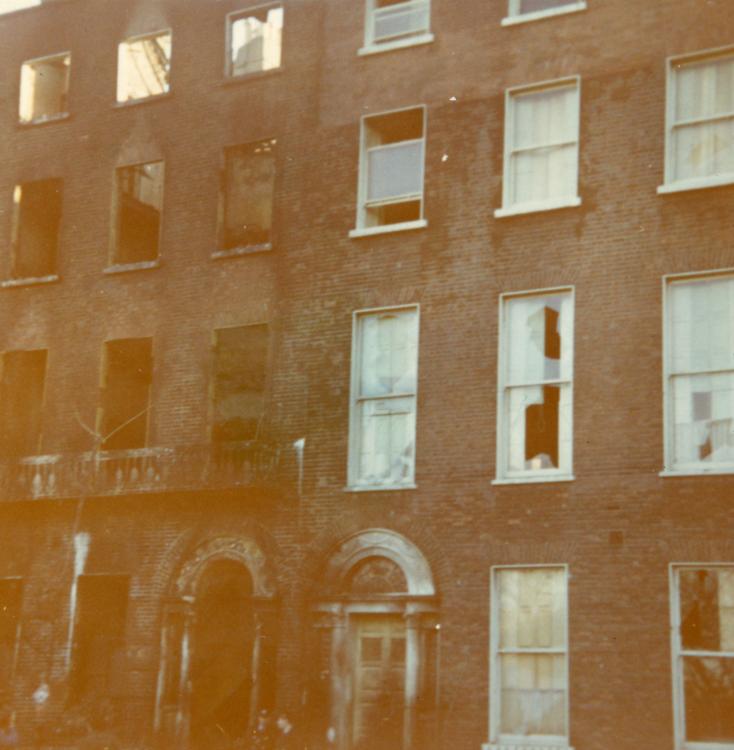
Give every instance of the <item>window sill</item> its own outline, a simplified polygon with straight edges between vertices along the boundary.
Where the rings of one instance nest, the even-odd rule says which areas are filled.
[[[343,492],[360,492],[391,491],[412,490],[417,489],[417,484],[394,484],[392,485],[350,485],[343,488]]]
[[[227,87],[263,79],[280,74],[284,72],[284,66],[279,66],[279,67],[237,75],[226,75],[224,79],[220,82],[220,86]]]
[[[268,242],[260,244],[239,247],[222,250],[217,250],[211,253],[211,257],[213,260],[231,258],[263,253],[272,251],[272,244]]]
[[[419,229],[427,227],[428,223],[426,219],[421,219],[412,221],[372,227],[356,228],[349,231],[349,238],[357,238],[375,235],[412,230]]]
[[[418,46],[430,43],[434,41],[434,35],[431,33],[425,33],[411,37],[380,43],[367,44],[358,50],[358,56],[367,56],[395,50]]]
[[[116,264],[106,267],[103,271],[104,274],[113,274],[131,272],[150,269],[160,267],[160,259],[153,260],[132,263]]]
[[[501,741],[497,744],[493,743],[482,743],[482,750],[574,750],[574,748],[566,744],[559,744],[553,741],[533,740],[534,741],[506,742]]]
[[[117,101],[112,104],[112,109],[122,109],[159,101],[169,99],[172,97],[172,93],[170,91],[162,93],[135,99],[130,99],[123,101]]]
[[[665,183],[657,188],[657,194],[663,194],[681,192],[699,189],[716,187],[734,184],[734,174],[727,174],[718,176],[675,181],[677,182]]]
[[[676,470],[663,470],[659,472],[658,476],[665,478],[672,477],[690,477],[713,476],[730,475],[734,473],[734,465],[724,466],[709,469],[699,468],[701,469],[692,468]]]
[[[0,282],[0,287],[4,288],[8,288],[46,284],[58,282],[60,277],[56,274],[38,277],[13,278]]]
[[[19,121],[17,126],[23,129],[26,128],[32,128],[37,126],[48,125],[54,123],[62,122],[70,119],[70,112],[64,112],[51,115],[42,116],[28,121]]]
[[[498,478],[491,481],[491,485],[506,485],[536,483],[563,482],[568,482],[575,481],[575,476],[568,474],[545,474],[538,476],[523,476],[502,478]]]
[[[530,203],[519,204],[505,208],[495,209],[494,214],[495,218],[500,218],[532,213],[541,212],[573,207],[577,207],[581,205],[581,197],[573,197],[544,202]]]
[[[572,2],[564,6],[504,18],[501,22],[501,26],[508,26],[535,21],[585,10],[587,7],[586,2],[583,0],[579,2]]]

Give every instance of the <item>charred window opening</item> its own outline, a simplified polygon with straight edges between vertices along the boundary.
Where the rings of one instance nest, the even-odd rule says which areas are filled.
[[[224,199],[222,245],[225,250],[234,248],[269,244],[271,240],[275,166],[275,138],[259,142],[225,149]]]
[[[2,356],[2,378],[0,382],[0,448],[4,455],[30,455],[38,452],[40,443],[47,354],[46,350],[4,352]]]
[[[158,257],[164,180],[164,162],[158,161],[120,168],[116,173],[116,208],[117,212],[116,235],[113,262],[121,264],[142,262],[154,260]]]
[[[14,198],[13,251],[11,273],[11,278],[29,278],[49,276],[56,273],[59,229],[62,206],[62,181],[58,179],[48,179],[20,184],[15,187]]]
[[[115,575],[83,575],[78,578],[76,617],[74,627],[72,670],[70,681],[70,699],[73,704],[90,699],[97,705],[101,700],[114,698],[115,685],[119,683],[124,666],[124,639],[128,600],[129,580],[127,576]]]
[[[150,389],[152,377],[152,339],[147,338],[108,341],[105,345],[105,379],[102,395],[101,435],[102,439],[102,450],[115,450],[143,448],[146,444]]]
[[[228,69],[228,76],[241,76],[278,68],[281,64],[282,32],[283,26],[283,8],[279,6],[271,6],[230,15],[228,19],[229,44]]]
[[[66,114],[71,54],[66,53],[41,59],[29,61],[23,64],[21,70],[20,102],[19,109],[20,121],[24,123],[37,122],[55,118]]]
[[[146,98],[167,93],[170,87],[171,34],[168,30],[148,35],[129,39],[119,44],[118,57],[117,102],[123,102]]]
[[[12,684],[13,680],[17,646],[20,628],[20,618],[23,588],[22,579],[0,579],[0,686],[8,686]]]
[[[215,442],[252,440],[256,438],[263,411],[268,347],[268,325],[256,325],[219,329],[215,331],[212,438]]]

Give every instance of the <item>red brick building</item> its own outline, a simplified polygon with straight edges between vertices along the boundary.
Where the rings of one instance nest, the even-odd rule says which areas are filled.
[[[359,0],[48,0],[0,17],[0,311],[0,444],[0,681],[4,705],[26,747],[74,747],[83,734],[114,732],[124,746],[205,749],[243,747],[264,712],[288,714],[299,743],[342,750],[442,748],[621,750],[720,750],[734,745],[734,8],[728,0]]]

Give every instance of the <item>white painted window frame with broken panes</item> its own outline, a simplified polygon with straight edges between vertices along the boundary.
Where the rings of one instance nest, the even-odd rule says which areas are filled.
[[[508,16],[502,20],[501,25],[505,26],[539,20],[584,10],[587,6],[585,0],[509,0],[508,7]]]
[[[572,481],[573,409],[574,287],[559,287],[500,295],[499,328],[497,436],[497,477],[492,484],[559,481]],[[527,422],[529,418],[526,407],[546,403],[538,400],[538,390],[542,399],[545,389],[556,389],[558,394],[557,417],[557,433],[555,438],[546,438],[556,442],[556,466],[552,465],[553,456],[544,452],[528,455]],[[558,357],[547,356],[546,351],[549,343],[546,339],[548,320],[547,310],[557,313]],[[535,417],[545,432],[545,409]],[[539,314],[543,313],[543,328],[541,334],[537,329]],[[520,321],[524,308],[528,319],[523,329]],[[535,320],[536,329],[531,328],[530,317]],[[542,435],[537,440],[543,442]]]
[[[730,676],[734,674],[734,563],[674,563],[670,565],[671,624],[671,647],[673,686],[675,750],[732,750],[734,746],[734,687],[727,681],[726,666],[730,666]],[[706,603],[692,602],[690,610],[686,611],[680,578],[685,575],[698,580],[692,582],[707,596],[713,593],[711,582],[716,580],[715,603],[715,615],[710,605],[707,614],[715,619],[707,624],[714,627],[713,633],[704,620],[707,613]],[[723,727],[729,737],[722,736],[722,727],[702,726],[710,721],[729,722],[729,727]],[[689,685],[686,680],[686,665],[698,664],[696,670],[688,670],[695,677]],[[701,690],[715,688],[718,681],[722,694],[701,694]],[[706,685],[704,674],[712,678],[712,684]],[[700,705],[694,704],[697,696]],[[703,707],[704,717],[699,716]]]
[[[431,0],[365,0],[365,29],[364,46],[358,51],[358,55],[366,55],[430,43],[435,39],[430,30]]]
[[[490,573],[490,653],[489,742],[483,745],[483,750],[537,750],[542,747],[569,750],[568,631],[568,566],[563,564],[517,565],[492,566]],[[554,712],[550,717],[543,714],[544,707]],[[542,731],[544,720],[546,728],[557,731]]]
[[[419,306],[414,304],[357,311],[353,313],[353,326],[348,474],[347,491],[398,490],[415,488],[415,449],[418,373],[419,325]],[[381,373],[381,368],[388,370],[384,377]]]
[[[734,268],[707,272],[663,276],[663,392],[665,425],[664,436],[664,453],[665,467],[660,476],[734,473]]]
[[[226,78],[235,80],[248,78],[282,69],[282,41],[285,9],[281,2],[257,5],[229,13],[226,17],[225,50],[225,63],[224,70]],[[245,59],[239,67],[236,63],[234,47],[238,33],[234,27],[239,22],[254,18],[259,23],[244,26],[245,38],[239,50],[245,52]],[[265,15],[264,23],[258,16]]]

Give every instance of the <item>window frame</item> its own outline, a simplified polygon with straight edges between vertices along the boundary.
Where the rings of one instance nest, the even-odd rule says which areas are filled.
[[[580,133],[581,107],[581,75],[574,75],[561,78],[506,88],[505,93],[505,107],[503,153],[502,198],[502,206],[494,211],[495,218],[580,206],[582,202],[579,193]],[[514,186],[512,175],[513,156],[516,151],[513,144],[513,137],[515,121],[515,98],[538,92],[575,87],[576,98],[575,140],[553,144],[552,147],[558,148],[576,143],[576,194],[572,196],[555,197],[540,201],[510,202]],[[541,145],[523,148],[526,151],[550,147]]]
[[[274,73],[283,69],[283,58],[284,48],[282,32],[285,28],[285,3],[276,1],[263,3],[226,13],[225,21],[224,78],[228,81],[248,80],[252,78]],[[279,65],[275,67],[248,73],[234,74],[232,70],[231,50],[232,40],[232,24],[241,17],[246,17],[258,11],[268,10],[274,8],[281,8],[283,16],[283,25],[281,31],[281,40]]]
[[[687,563],[675,562],[669,564],[669,579],[671,632],[671,671],[674,717],[674,745],[677,750],[733,750],[734,741],[725,743],[717,742],[690,742],[686,740],[685,701],[683,678],[683,670],[679,667],[685,656],[698,653],[712,655],[712,652],[683,648],[680,636],[680,599],[679,572],[686,570],[709,570],[721,568],[734,570],[734,562],[711,562]],[[713,658],[730,658],[734,661],[734,650],[716,652]]]
[[[71,75],[72,53],[70,49],[62,52],[54,53],[22,61],[20,68],[20,79],[18,93],[18,124],[23,127],[43,124],[66,119],[70,117],[69,106],[68,107],[71,85]],[[32,66],[36,64],[53,60],[58,58],[67,58],[67,82],[65,96],[65,109],[57,113],[35,117],[25,120],[22,118],[21,109],[23,94],[23,70],[25,66]]]
[[[509,750],[513,748],[520,750],[535,750],[539,747],[558,748],[573,750],[570,746],[570,704],[569,611],[569,565],[565,563],[542,563],[536,564],[514,563],[508,564],[494,565],[490,567],[490,617],[489,650],[489,689],[488,693],[489,739],[487,750]],[[562,571],[564,583],[564,627],[565,642],[563,652],[552,648],[547,653],[563,653],[565,657],[565,722],[567,733],[566,737],[551,735],[504,735],[500,733],[501,701],[502,682],[500,674],[499,643],[500,621],[500,591],[498,583],[498,574],[505,570],[540,570],[543,569],[556,569]],[[528,649],[528,652],[537,653],[540,649]]]
[[[666,62],[665,138],[664,153],[664,183],[657,188],[657,194],[662,194],[725,185],[734,183],[734,171],[723,175],[674,180],[675,167],[673,134],[676,127],[680,127],[675,118],[676,99],[675,74],[676,66],[680,67],[722,57],[731,57],[734,63],[734,45],[727,46],[667,57]],[[734,120],[734,111],[726,115],[717,115],[707,118],[695,118],[701,124],[714,120],[730,119]]]
[[[171,94],[172,84],[171,78],[173,67],[173,33],[172,28],[168,27],[152,31],[127,37],[118,42],[117,51],[115,106],[122,107],[164,98]],[[160,36],[168,33],[170,40],[170,53],[168,61],[168,73],[166,85],[166,90],[159,93],[140,97],[124,99],[119,99],[120,75],[120,49],[122,45],[131,43]]]
[[[426,44],[434,41],[434,36],[431,30],[431,0],[404,0],[405,4],[414,3],[415,5],[426,4],[428,13],[428,24],[426,30],[407,36],[398,36],[394,38],[388,38],[382,41],[375,39],[375,14],[379,9],[376,5],[377,0],[364,0],[365,5],[364,34],[363,46],[358,51],[358,55],[362,56]]]
[[[529,22],[580,11],[587,9],[587,4],[585,0],[568,0],[565,5],[524,13],[520,11],[521,4],[520,0],[508,0],[508,7],[507,16],[501,20],[501,26],[506,26]]]
[[[503,293],[499,296],[497,377],[496,476],[491,484],[509,484],[563,481],[572,481],[576,478],[573,473],[573,416],[575,335],[575,286],[563,286]],[[506,310],[511,300],[534,297],[539,297],[569,295],[572,314],[571,321],[569,362],[570,378],[566,380],[560,378],[542,382],[568,386],[571,415],[568,426],[568,443],[570,447],[569,463],[567,467],[534,470],[512,471],[507,468],[510,431],[506,423],[506,414],[509,404],[505,391],[522,386],[507,385],[506,369],[508,365],[511,339],[508,328],[509,318]],[[559,444],[561,436],[561,422],[559,416]],[[540,383],[528,383],[524,385],[537,385]]]
[[[709,468],[702,464],[682,464],[677,468],[674,459],[675,434],[674,401],[671,383],[674,377],[671,358],[673,334],[672,315],[672,304],[669,299],[670,289],[673,284],[686,284],[700,280],[730,277],[734,284],[734,267],[707,271],[663,275],[662,280],[662,382],[663,408],[663,445],[664,469],[658,474],[663,477],[668,476],[692,476],[734,474],[734,462],[728,464],[714,465]],[[709,370],[685,373],[692,376],[714,372],[730,372],[726,370]],[[734,338],[734,322],[732,322],[732,335]],[[730,371],[734,373],[734,365]]]
[[[417,488],[415,477],[417,450],[417,432],[420,350],[420,303],[415,303],[404,304],[356,310],[352,312],[352,320],[350,376],[349,415],[347,478],[345,490],[350,492],[404,490]],[[416,318],[416,340],[415,344],[416,358],[416,381],[414,393],[410,394],[389,395],[390,398],[413,398],[414,429],[412,466],[409,480],[403,483],[379,484],[370,484],[360,481],[358,475],[358,466],[361,446],[360,431],[361,422],[358,405],[364,400],[379,400],[384,397],[372,397],[360,398],[359,385],[362,363],[362,341],[360,320],[372,316],[388,313],[414,311]]]

